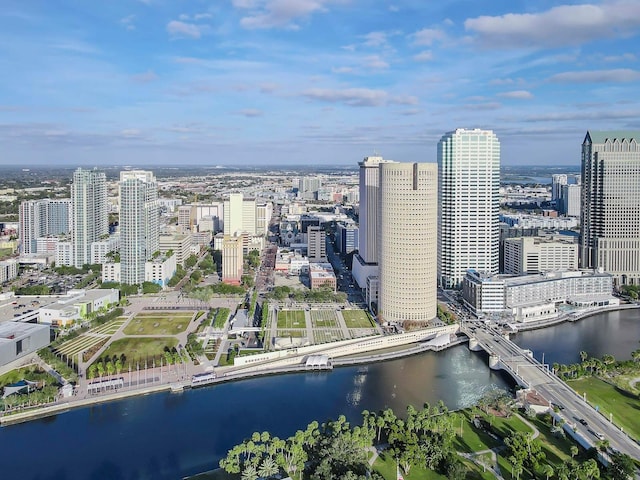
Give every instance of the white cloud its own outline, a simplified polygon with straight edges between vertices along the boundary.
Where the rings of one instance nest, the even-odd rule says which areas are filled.
[[[168,23],[166,28],[168,33],[173,36],[177,37],[181,37],[200,38],[202,34],[201,27],[195,24],[179,21],[173,20]]]
[[[551,76],[549,80],[556,83],[623,83],[640,81],[640,71],[629,69],[613,69],[609,70],[575,71],[564,72]]]
[[[182,21],[186,21],[190,18],[188,14],[180,14],[178,18]]]
[[[419,45],[430,46],[436,41],[441,41],[447,38],[443,30],[430,28],[425,28],[411,35],[414,45]]]
[[[524,90],[517,90],[515,91],[503,92],[498,94],[498,96],[505,98],[514,99],[531,99],[534,97],[532,93],[528,91]]]
[[[610,0],[598,5],[585,4],[575,5],[561,5],[540,13],[515,14],[511,13],[500,16],[482,16],[465,20],[465,30],[475,32],[483,45],[494,48],[533,47],[547,47],[573,45],[579,45],[600,38],[622,37],[637,33],[640,26],[640,3],[636,0]]]
[[[625,54],[604,56],[603,59],[606,62],[633,62],[637,60],[637,56],[631,53],[623,53]]]
[[[426,50],[414,55],[413,59],[419,62],[425,62],[430,61],[434,58],[433,57],[432,51],[428,50]]]
[[[138,129],[125,129],[120,132],[121,137],[130,138],[140,137],[142,132]]]
[[[386,69],[390,66],[387,62],[378,55],[372,55],[364,58],[363,60],[364,66],[369,68],[376,69]]]
[[[213,16],[211,13],[196,13],[193,18],[196,20],[210,19],[214,17]]]
[[[127,29],[128,30],[135,30],[135,26],[134,21],[136,16],[132,14],[122,18],[119,21],[120,25]]]
[[[347,74],[355,72],[353,71],[355,70],[351,67],[345,67],[336,67],[332,68],[332,72],[334,73],[341,74]]]
[[[382,31],[374,31],[376,32],[371,32],[363,36],[364,40],[363,45],[371,47],[376,47],[386,45],[388,41],[387,33]]]
[[[353,88],[340,90],[338,89],[321,89],[317,88],[304,91],[302,95],[311,99],[335,103],[342,103],[351,106],[378,106],[386,103],[388,96],[387,92],[380,90],[361,88]]]
[[[298,29],[299,27],[293,20],[300,18],[305,18],[316,12],[323,12],[327,11],[326,5],[341,0],[233,0],[233,5],[237,8],[250,10],[249,14],[241,19],[240,23],[244,28],[251,29],[264,29],[280,27],[284,27],[292,29]]]

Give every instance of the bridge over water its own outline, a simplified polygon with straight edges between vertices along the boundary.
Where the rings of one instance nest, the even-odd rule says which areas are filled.
[[[534,358],[530,351],[524,350],[492,326],[477,322],[464,322],[460,331],[469,337],[469,348],[474,351],[485,350],[489,356],[489,367],[496,370],[501,369],[509,373],[519,385],[536,390],[541,395],[550,402],[562,407],[558,415],[565,420],[569,432],[584,446],[595,446],[598,440],[596,433],[609,440],[611,447],[640,460],[640,446],[610,420],[593,408],[585,399],[549,370],[548,365],[544,365]]]

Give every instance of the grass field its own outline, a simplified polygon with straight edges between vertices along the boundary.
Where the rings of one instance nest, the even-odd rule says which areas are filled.
[[[345,321],[346,327],[350,329],[357,328],[373,328],[374,324],[373,323],[365,311],[361,310],[342,310],[342,315]]]
[[[54,352],[58,355],[70,356],[75,355],[105,341],[105,337],[82,335],[60,345]]]
[[[373,465],[373,469],[383,476],[387,480],[396,480],[397,478],[396,461],[392,455],[383,452],[376,460]],[[402,476],[406,480],[446,480],[446,476],[441,475],[431,470],[419,467],[412,467],[408,475]]]
[[[624,431],[629,433],[636,440],[640,439],[640,421],[638,421],[638,412],[640,409],[640,399],[636,396],[594,377],[586,377],[576,380],[568,381],[569,385],[573,388],[581,395],[586,392],[587,401],[591,404],[599,407],[599,410],[607,420],[611,412],[613,415],[613,422],[617,425],[623,427]]]
[[[277,321],[277,328],[306,328],[305,313],[301,310],[282,310],[278,312]]]
[[[106,323],[90,330],[91,333],[96,333],[108,335],[112,335],[116,333],[120,327],[126,323],[126,318],[122,317],[119,317],[114,320]]]
[[[124,329],[125,335],[174,335],[183,332],[188,326],[190,321],[193,316],[193,312],[182,313],[173,312],[169,313],[137,314]]]
[[[280,337],[293,337],[297,338],[304,337],[306,336],[307,332],[305,329],[288,329],[284,330],[277,330],[277,336]]]
[[[344,340],[344,335],[341,329],[314,329],[313,333],[314,339],[315,344],[332,342],[333,341],[340,340]]]
[[[175,338],[125,338],[113,342],[103,353],[100,358],[108,356],[113,357],[114,355],[119,356],[124,354],[128,362],[143,361],[146,359],[150,360],[154,358],[158,359],[164,355],[165,347],[172,348],[176,346],[179,341]]]
[[[333,310],[315,310],[310,310],[311,323],[313,328],[338,328],[338,324],[335,311]]]

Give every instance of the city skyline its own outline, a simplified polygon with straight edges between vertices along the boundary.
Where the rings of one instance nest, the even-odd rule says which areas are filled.
[[[501,137],[504,164],[579,164],[580,152],[576,147],[586,130],[639,129],[640,105],[634,94],[640,81],[635,45],[640,29],[640,1],[614,0],[581,4],[542,1],[533,6],[520,1],[505,6],[451,1],[432,5],[406,1],[380,6],[370,1],[242,0],[180,4],[163,0],[132,0],[111,5],[38,2],[25,4],[10,0],[0,14],[0,45],[3,70],[13,73],[0,79],[0,139],[3,143],[3,163],[31,165],[55,163],[74,166],[174,164],[242,166],[264,162],[283,165],[304,163],[348,165],[369,152],[406,162],[436,162],[436,144],[442,132],[458,128],[490,128]]]

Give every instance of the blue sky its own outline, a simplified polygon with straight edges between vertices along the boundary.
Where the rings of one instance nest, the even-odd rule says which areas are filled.
[[[437,141],[443,133],[460,127],[493,129],[501,139],[503,164],[579,164],[580,146],[587,129],[640,129],[640,0],[606,0],[593,3],[538,1],[416,0],[384,2],[372,0],[2,0],[0,22],[0,164],[159,165],[353,164],[375,151],[397,161],[435,162]]]

